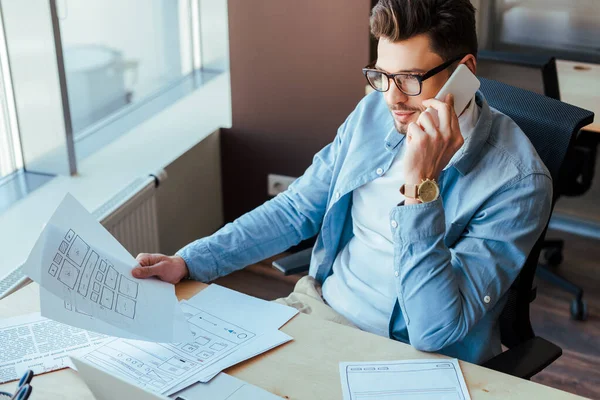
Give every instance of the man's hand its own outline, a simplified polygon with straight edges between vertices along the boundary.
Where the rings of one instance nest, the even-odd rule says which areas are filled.
[[[132,276],[136,278],[146,278],[154,276],[158,277],[160,280],[174,284],[177,283],[187,276],[189,272],[185,261],[180,256],[168,256],[161,254],[155,254],[141,253],[136,258],[140,266],[133,269],[132,272]]]
[[[458,119],[454,110],[454,98],[449,93],[444,102],[434,99],[425,100],[422,104],[426,107],[431,107],[437,111],[440,126],[435,125],[434,120],[430,113],[426,111],[419,116],[417,123],[412,123],[408,126],[407,135],[407,141],[404,159],[405,183],[410,184],[418,184],[425,179],[433,179],[437,181],[441,172],[447,165],[453,156],[460,148],[464,141],[459,125]],[[418,200],[407,199],[405,204],[416,204]]]

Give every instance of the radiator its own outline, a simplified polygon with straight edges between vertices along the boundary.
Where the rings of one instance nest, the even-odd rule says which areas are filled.
[[[143,177],[134,181],[104,204],[93,213],[94,217],[135,257],[141,252],[154,253],[160,252],[156,192],[159,182],[167,176],[162,172],[155,176]]]
[[[155,194],[159,183],[167,177],[165,170],[153,175],[137,179],[96,210],[93,215],[134,257],[143,252],[155,253],[160,251],[158,229],[158,222],[156,198]],[[30,283],[30,279],[25,275],[21,266],[19,266],[5,276],[0,278],[0,299],[4,298],[20,288]]]

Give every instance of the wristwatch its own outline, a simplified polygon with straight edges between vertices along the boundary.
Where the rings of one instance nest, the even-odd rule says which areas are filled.
[[[438,199],[440,192],[439,187],[435,181],[436,180],[425,179],[419,184],[403,184],[400,189],[400,193],[406,197],[420,200],[422,203],[426,203],[434,201]]]

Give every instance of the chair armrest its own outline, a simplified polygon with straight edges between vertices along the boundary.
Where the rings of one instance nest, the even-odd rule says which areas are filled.
[[[534,337],[504,352],[482,364],[484,367],[525,379],[529,379],[536,374],[541,371],[562,355],[562,349],[556,345],[540,337]]]
[[[285,275],[290,275],[299,273],[307,271],[309,268],[312,251],[312,246],[311,248],[303,250],[288,256],[284,257],[272,262],[272,266],[280,271]]]

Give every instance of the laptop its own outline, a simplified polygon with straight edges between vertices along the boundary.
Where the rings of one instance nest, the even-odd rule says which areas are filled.
[[[98,368],[94,365],[83,359],[72,356],[70,357],[77,370],[79,375],[86,384],[94,396],[98,400],[130,399],[143,400],[169,400],[169,398],[151,392],[145,389],[128,382],[120,377],[116,376]]]

